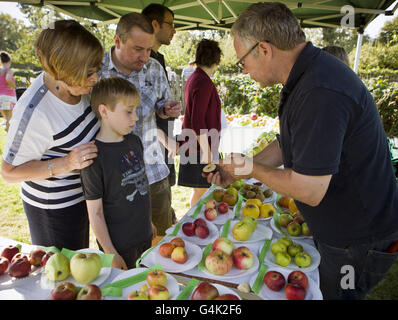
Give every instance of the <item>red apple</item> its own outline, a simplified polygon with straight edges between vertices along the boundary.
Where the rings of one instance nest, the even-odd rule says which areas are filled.
[[[208,209],[215,209],[217,205],[215,200],[211,199],[209,201],[208,199],[205,205],[205,208]]]
[[[29,274],[31,270],[31,265],[28,260],[27,258],[19,258],[10,264],[8,272],[11,277],[21,278],[29,275]]]
[[[166,273],[162,270],[158,269],[160,270],[153,270],[148,273],[147,277],[147,281],[150,287],[152,287],[156,285],[165,285],[167,282],[167,277]]]
[[[44,267],[45,266],[48,260],[54,253],[55,252],[50,251],[48,252],[42,257],[41,264]]]
[[[264,278],[264,282],[268,287],[270,289],[274,291],[280,291],[285,285],[286,281],[284,277],[280,272],[274,271],[269,271],[265,274]]]
[[[233,260],[231,256],[220,250],[214,250],[216,251],[212,251],[206,258],[205,261],[205,265],[208,271],[213,274],[218,275],[223,275],[227,273],[231,270],[233,264]]]
[[[257,120],[258,119],[258,115],[256,114],[252,114],[251,116],[251,120]]]
[[[194,223],[195,227],[200,226],[198,225],[206,226],[207,226],[207,225],[206,221],[202,218],[198,218],[194,220]]]
[[[306,294],[306,290],[302,287],[301,286],[296,284],[288,283],[285,289],[285,295],[288,300],[304,300]]]
[[[187,261],[188,257],[187,253],[184,247],[176,247],[173,251],[171,255],[171,259],[175,262],[181,264],[185,263]]]
[[[240,300],[236,295],[230,294],[224,294],[222,295],[221,295],[215,298],[214,300]]]
[[[168,300],[169,296],[169,294],[168,290],[165,286],[161,285],[156,285],[150,288],[149,287],[148,294],[149,300]]]
[[[209,234],[209,230],[207,226],[198,226],[197,228],[196,226],[195,233],[198,237],[202,239],[207,238]]]
[[[208,209],[207,208],[204,212],[204,214],[205,218],[209,220],[210,221],[211,221],[215,220],[217,216],[217,212],[216,209],[212,208]]]
[[[41,266],[41,262],[42,258],[46,253],[43,249],[39,248],[36,248],[31,251],[29,255],[29,262],[34,266]]]
[[[397,240],[392,243],[391,244],[388,248],[387,251],[389,253],[394,253],[398,251],[398,240]]]
[[[0,275],[4,274],[6,271],[9,265],[9,263],[8,259],[4,257],[0,257]]]
[[[175,245],[169,242],[170,243],[165,243],[159,246],[159,254],[162,256],[166,258],[170,258],[173,251],[175,247]]]
[[[212,251],[217,250],[217,249],[222,251],[229,255],[232,255],[234,248],[234,244],[230,239],[223,237],[219,237],[221,238],[217,238],[213,243],[212,247]]]
[[[232,255],[233,259],[234,266],[239,269],[250,269],[254,264],[254,257],[251,251],[247,247],[243,246],[242,246],[235,249],[234,250]]]
[[[76,300],[101,300],[102,295],[101,290],[98,285],[93,284],[89,284],[87,285],[81,289],[77,295]]]
[[[187,222],[182,225],[182,230],[185,235],[189,236],[193,236],[195,233],[195,224],[191,222]]]
[[[220,214],[224,214],[228,212],[229,210],[229,205],[225,202],[221,202],[218,206],[218,208],[217,209]]]
[[[308,285],[308,278],[305,273],[304,273],[301,271],[295,270],[297,271],[292,271],[288,276],[288,283],[297,284],[306,289]]]
[[[191,299],[194,300],[212,300],[219,296],[219,293],[216,287],[209,283],[210,282],[202,281],[196,288],[193,292],[192,295]]]
[[[179,237],[175,237],[177,238],[173,238],[170,242],[171,243],[176,247],[183,247],[183,248],[185,247],[185,243],[183,239]]]
[[[15,254],[19,253],[19,249],[18,247],[13,245],[9,245],[8,247],[4,248],[1,254],[1,256],[5,257],[6,258],[10,261],[11,261]]]
[[[21,258],[27,260],[25,261],[29,261],[29,260],[28,256],[24,253],[18,252],[20,253],[18,253],[12,258],[11,263],[12,263],[17,260]]]
[[[53,300],[75,300],[75,299],[77,295],[77,289],[75,285],[73,283],[69,282],[65,282],[58,284],[51,292],[50,299]]]

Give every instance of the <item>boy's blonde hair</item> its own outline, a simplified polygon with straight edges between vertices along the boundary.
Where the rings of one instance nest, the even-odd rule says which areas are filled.
[[[93,111],[100,120],[101,116],[98,109],[99,105],[103,104],[113,112],[117,103],[123,100],[133,100],[137,107],[141,102],[140,95],[134,84],[125,79],[118,77],[111,77],[109,78],[104,78],[97,82],[94,86],[92,90],[91,97],[91,106]]]
[[[85,86],[87,82],[87,78],[101,67],[104,52],[101,44],[97,38],[76,21],[72,20],[60,20],[55,22],[41,32],[35,42],[35,51],[44,71],[51,75],[54,79],[62,81],[71,86]]]

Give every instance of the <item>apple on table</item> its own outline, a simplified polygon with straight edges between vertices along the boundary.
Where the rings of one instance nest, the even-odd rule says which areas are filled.
[[[77,295],[76,300],[101,300],[102,294],[100,287],[94,284],[89,284],[87,285],[81,289]]]
[[[102,266],[101,258],[98,254],[93,252],[89,253],[79,252],[72,256],[70,263],[70,270],[73,277],[78,283],[83,284],[88,284],[97,278],[100,273]]]

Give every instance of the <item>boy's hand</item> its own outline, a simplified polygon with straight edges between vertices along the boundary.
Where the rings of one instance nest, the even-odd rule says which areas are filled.
[[[126,270],[128,269],[126,264],[124,260],[119,254],[115,254],[113,259],[112,262],[112,267],[117,268],[122,270]]]
[[[168,117],[172,117],[175,118],[179,116],[181,112],[182,108],[180,102],[174,101],[166,101],[164,105],[164,109],[165,113]]]

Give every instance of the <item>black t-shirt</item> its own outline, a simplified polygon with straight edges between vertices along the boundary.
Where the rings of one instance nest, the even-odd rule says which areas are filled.
[[[95,143],[98,148],[98,155],[91,166],[84,168],[81,172],[81,176],[84,195],[86,200],[93,200],[102,198],[104,215],[113,245],[119,253],[128,251],[130,248],[149,240],[152,238],[151,218],[150,191],[143,158],[143,146],[138,136],[131,134],[127,134],[122,142],[106,143],[96,140]]]
[[[312,231],[314,238],[331,245],[339,246],[369,240],[379,239],[398,229],[398,190],[392,167],[387,139],[374,100],[365,86],[355,73],[341,61],[308,43],[296,62],[282,91],[279,109],[280,127],[280,143],[285,168],[289,168],[301,174],[317,176],[322,175],[332,175],[329,187],[324,198],[318,206],[312,207],[297,201],[297,205]]]

